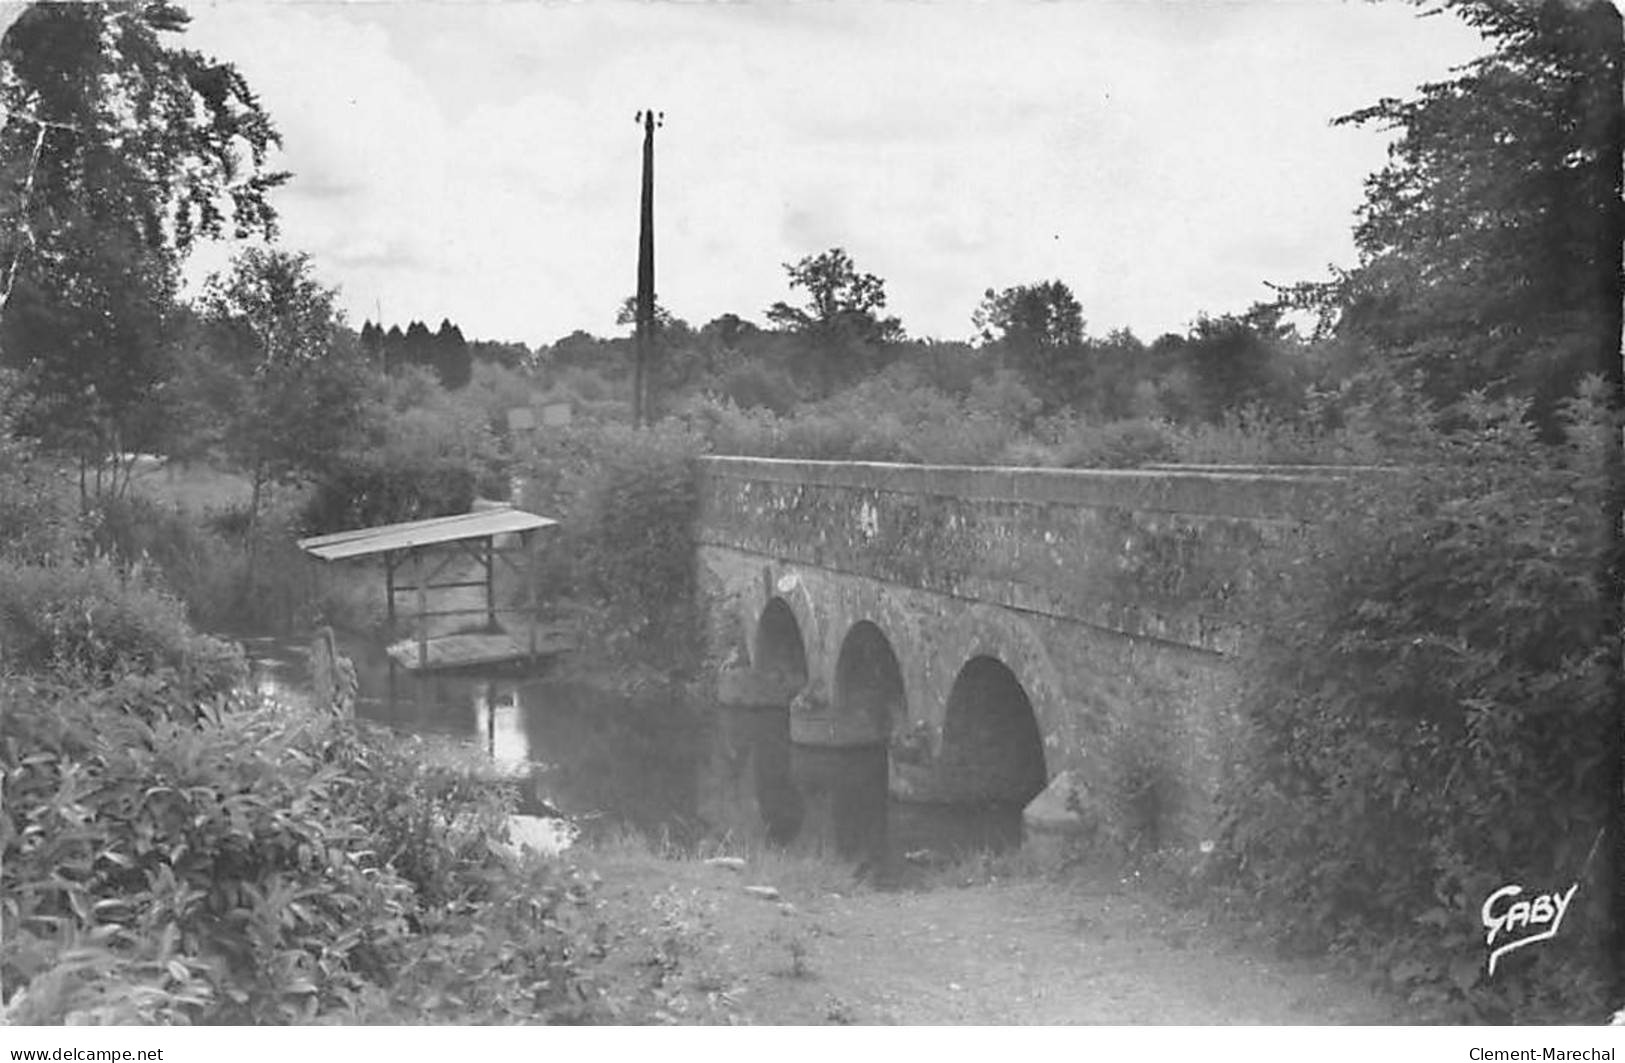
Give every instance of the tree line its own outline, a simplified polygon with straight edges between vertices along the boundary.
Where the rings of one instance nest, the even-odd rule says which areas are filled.
[[[1189,329],[1146,341],[1127,329],[1091,336],[1078,295],[1059,277],[989,288],[971,313],[969,342],[913,338],[887,309],[886,283],[837,246],[784,265],[790,297],[763,309],[764,325],[728,312],[697,328],[659,306],[652,379],[656,402],[700,391],[783,412],[906,363],[959,364],[975,375],[1013,374],[1047,410],[1102,420],[1146,417],[1202,423],[1252,408],[1279,417],[1334,422],[1345,409],[1403,398],[1402,417],[1441,411],[1472,393],[1523,400],[1545,432],[1586,372],[1602,372],[1619,394],[1620,248],[1618,58],[1608,44],[1616,16],[1603,5],[1454,0],[1445,5],[1483,33],[1489,53],[1407,100],[1387,99],[1333,120],[1393,132],[1387,165],[1368,178],[1355,229],[1358,261],[1323,280],[1281,282],[1272,298],[1236,313],[1198,314]],[[188,23],[180,6],[162,2],[29,6],[0,43],[0,177],[7,190],[0,229],[0,366],[12,372],[18,429],[116,482],[119,457],[140,451],[186,454],[229,445],[235,460],[273,479],[309,464],[304,454],[337,450],[322,431],[369,369],[393,376],[419,366],[452,391],[466,385],[478,360],[544,375],[575,369],[615,382],[631,370],[630,339],[575,332],[543,347],[467,339],[455,323],[348,326],[308,256],[279,248],[272,193],[291,178],[268,163],[281,136],[237,68],[169,43]],[[180,298],[179,268],[197,241],[227,236],[263,239],[189,304]],[[290,426],[279,443],[263,434],[278,423]]]

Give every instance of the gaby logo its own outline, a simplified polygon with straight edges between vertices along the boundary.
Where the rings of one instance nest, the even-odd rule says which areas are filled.
[[[1492,949],[1488,961],[1488,974],[1493,977],[1499,957],[1524,946],[1551,939],[1557,934],[1569,905],[1580,884],[1576,882],[1564,893],[1539,894],[1527,899],[1520,899],[1524,892],[1522,885],[1513,884],[1501,887],[1489,895],[1481,909],[1481,921],[1487,929],[1486,945]]]

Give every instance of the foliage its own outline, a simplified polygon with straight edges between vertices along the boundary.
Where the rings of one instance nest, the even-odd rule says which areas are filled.
[[[432,335],[423,322],[411,321],[404,333],[395,325],[387,333],[381,326],[370,321],[365,322],[359,336],[361,347],[368,359],[391,374],[412,366],[432,370],[443,388],[453,391],[468,385],[473,371],[473,352],[459,326],[444,318],[438,328]],[[504,350],[504,359],[516,364],[528,356]]]
[[[1131,468],[1153,463],[1174,461],[1178,457],[1176,429],[1166,423],[1147,419],[1122,421],[1100,425],[1077,419],[1063,418],[1051,420],[1041,426],[1040,434],[1053,441],[1050,445],[1022,451],[1023,463],[1071,468]]]
[[[1171,455],[1157,460],[1199,464],[1261,465],[1376,465],[1401,456],[1404,452],[1373,434],[1364,422],[1358,420],[1337,429],[1325,429],[1275,416],[1260,407],[1250,404],[1226,413],[1217,423],[1195,424],[1170,434]]]
[[[809,368],[820,384],[849,381],[878,366],[884,346],[903,340],[903,330],[898,318],[879,316],[887,302],[883,280],[873,274],[859,272],[849,254],[838,247],[784,266],[792,290],[804,290],[808,302],[801,308],[779,301],[765,312],[770,322],[805,339],[814,363]]]
[[[1437,1014],[1497,1022],[1601,1017],[1612,937],[1608,826],[1615,816],[1621,752],[1614,695],[1619,649],[1611,594],[1602,584],[1612,546],[1605,511],[1609,454],[1620,425],[1607,415],[1595,380],[1568,407],[1571,445],[1551,448],[1538,443],[1521,404],[1470,398],[1455,414],[1465,427],[1437,439],[1431,462],[1402,479],[1372,480],[1295,562],[1281,566],[1281,591],[1260,608],[1260,636],[1243,671],[1252,678],[1223,800],[1234,878],[1290,935],[1360,954]],[[1479,907],[1492,890],[1508,882],[1581,886],[1558,939],[1511,957],[1492,983],[1485,978]]]
[[[1182,360],[1193,382],[1190,419],[1214,422],[1250,404],[1278,413],[1289,412],[1302,390],[1291,378],[1287,355],[1287,335],[1278,322],[1278,310],[1259,308],[1244,316],[1199,317],[1183,347]]]
[[[1083,769],[1090,785],[1070,791],[1066,807],[1080,817],[1088,856],[1143,866],[1168,855],[1167,842],[1178,835],[1177,812],[1191,803],[1185,769],[1174,761],[1175,741],[1167,717],[1167,705],[1153,703],[1142,710],[1110,722],[1090,749]]]
[[[37,457],[32,442],[15,434],[18,415],[25,402],[16,374],[0,368],[0,559],[36,563],[65,559],[71,555],[77,530],[76,517],[63,483],[49,464]]]
[[[51,675],[106,684],[129,672],[162,673],[179,678],[188,689],[228,686],[240,665],[220,643],[191,632],[181,602],[104,562],[84,564],[31,565],[0,562],[0,670]]]
[[[502,847],[510,795],[473,784],[458,770],[436,763],[422,748],[346,720],[268,707],[205,708],[201,723],[150,722],[111,710],[93,693],[8,681],[4,693],[4,818],[0,820],[7,937],[0,952],[10,1022],[271,1023],[326,1021],[523,1021],[584,1018],[586,989],[575,972],[571,908],[583,893],[562,873],[548,866],[519,867]]]
[[[630,638],[646,645],[668,647],[681,659],[698,636],[693,527],[699,501],[694,461],[700,442],[672,421],[641,431],[609,426],[598,435],[594,471],[579,487],[572,509],[570,550],[577,553],[586,593],[606,607],[613,627],[611,639]]]
[[[185,603],[188,620],[211,630],[291,631],[323,614],[327,622],[364,628],[372,619],[357,607],[352,583],[341,573],[330,573],[317,584],[309,578],[309,561],[296,547],[302,517],[297,498],[277,499],[250,525],[247,507],[189,508],[149,495],[150,485],[140,484],[125,497],[103,499],[84,519],[84,533],[89,549],[126,572],[138,571]]]
[[[286,178],[265,166],[278,135],[236,68],[166,44],[163,36],[185,30],[186,13],[169,2],[30,5],[0,40],[0,176],[20,194],[6,197],[0,227],[0,351],[7,365],[30,371],[34,399],[27,417],[29,430],[48,444],[98,464],[126,451],[151,449],[164,432],[165,345],[179,262],[197,238],[271,232],[275,217],[266,195]]]
[[[1443,405],[1474,389],[1533,399],[1536,420],[1548,434],[1557,427],[1558,402],[1588,370],[1619,375],[1621,214],[1622,104],[1619,15],[1611,5],[1544,0],[1445,0],[1439,7],[1453,11],[1482,34],[1492,50],[1443,81],[1421,86],[1412,99],[1385,99],[1336,120],[1397,131],[1385,168],[1368,178],[1355,232],[1360,263],[1327,282],[1291,289],[1292,302],[1316,307],[1339,334],[1369,344],[1396,367],[1419,373],[1428,398]]]
[[[1010,287],[998,292],[988,288],[972,319],[984,343],[998,343],[1016,368],[1022,372],[1032,386],[1055,406],[1074,401],[1083,392],[1084,360],[1084,323],[1081,307],[1069,287],[1058,279]]]
[[[315,534],[464,513],[468,512],[476,495],[474,472],[457,461],[438,460],[429,466],[395,453],[359,455],[319,484],[304,512],[305,525]]]
[[[725,399],[744,410],[762,408],[776,415],[781,415],[790,411],[800,399],[799,390],[790,374],[755,360],[746,360],[738,363],[725,372],[717,383],[716,391]]]
[[[270,484],[304,481],[330,471],[335,458],[362,431],[363,366],[349,335],[343,332],[336,291],[319,284],[308,254],[250,247],[236,257],[228,274],[212,276],[203,300],[204,313],[215,328],[214,361],[226,371],[216,406],[227,427],[223,437],[226,451],[251,477],[250,521],[256,520],[263,489]]]
[[[484,384],[448,393],[427,370],[411,367],[391,376],[372,400],[364,419],[368,434],[321,478],[304,511],[305,526],[317,533],[468,512],[475,497],[507,498],[509,462],[492,424],[505,422],[506,407],[516,401]]]

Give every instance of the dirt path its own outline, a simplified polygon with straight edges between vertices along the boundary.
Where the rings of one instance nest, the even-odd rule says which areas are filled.
[[[594,855],[584,862],[602,877],[598,916],[611,928],[597,973],[630,1016],[651,1012],[661,1021],[775,1024],[1359,1024],[1399,1022],[1393,1006],[1320,967],[1266,957],[1229,941],[1193,913],[1177,910],[1110,880],[1025,878],[904,893],[842,890],[840,880],[807,882],[793,867],[748,867],[741,872],[698,863]],[[774,885],[780,898],[767,900],[745,890],[752,884]]]

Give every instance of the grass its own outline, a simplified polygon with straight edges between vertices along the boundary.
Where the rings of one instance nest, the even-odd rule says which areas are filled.
[[[652,839],[630,828],[579,842],[577,848],[588,862],[609,865],[634,874],[671,875],[674,870],[703,871],[713,875],[736,875],[741,884],[774,886],[785,899],[835,893],[848,895],[868,887],[854,879],[851,867],[825,857],[792,852],[764,843],[748,843],[731,837],[706,841],[692,847],[683,847],[666,840]],[[707,860],[720,857],[743,859],[744,869],[737,871],[705,865]]]
[[[155,501],[166,502],[199,517],[207,513],[246,507],[251,499],[252,486],[247,476],[199,463],[184,464],[170,462],[163,465],[146,465],[137,469],[132,477],[130,488]]]

